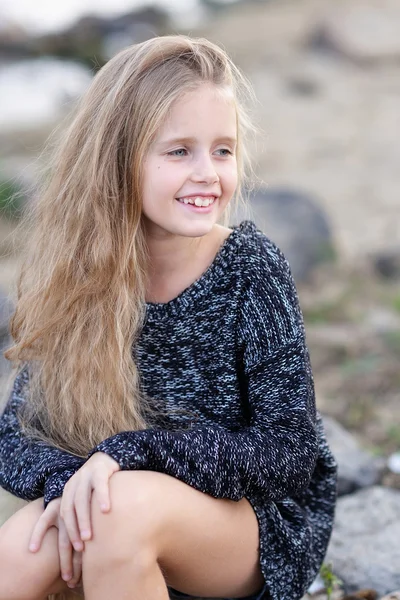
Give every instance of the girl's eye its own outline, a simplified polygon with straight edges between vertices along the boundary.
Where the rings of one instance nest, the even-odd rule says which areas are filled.
[[[169,155],[174,156],[183,156],[185,155],[181,153],[185,153],[187,152],[186,149],[182,148],[166,153]]]
[[[229,149],[223,148],[218,150],[217,151],[217,152],[221,152],[223,153],[222,156],[225,156],[232,155],[232,153]]]

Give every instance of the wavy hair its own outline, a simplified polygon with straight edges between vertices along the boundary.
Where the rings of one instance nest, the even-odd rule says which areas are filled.
[[[126,48],[109,61],[96,75],[90,87],[77,106],[72,120],[52,154],[49,177],[44,180],[35,199],[25,213],[21,226],[31,231],[18,281],[18,301],[11,322],[12,345],[5,353],[6,358],[17,363],[18,368],[29,366],[29,412],[23,418],[24,428],[36,437],[82,457],[100,441],[122,430],[137,430],[150,427],[153,415],[151,402],[142,391],[134,349],[144,323],[147,253],[141,214],[142,165],[146,152],[175,100],[204,82],[230,88],[234,95],[237,109],[238,141],[237,151],[239,184],[234,197],[240,198],[248,161],[244,140],[251,127],[244,105],[254,94],[246,79],[223,50],[209,41],[179,35],[159,37]]]

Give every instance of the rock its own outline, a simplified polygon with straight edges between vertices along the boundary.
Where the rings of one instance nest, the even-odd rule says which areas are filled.
[[[294,278],[298,281],[307,280],[313,268],[322,262],[333,258],[335,253],[330,224],[324,212],[315,200],[306,194],[295,189],[283,187],[261,187],[257,190],[250,193],[250,212],[248,213],[240,206],[234,214],[232,220],[237,222],[245,218],[250,218],[254,220],[258,227],[272,239],[282,250],[289,261]]]
[[[382,595],[400,588],[400,491],[390,489],[379,486],[375,486],[338,499],[335,523],[327,555],[326,560],[332,563],[335,574],[342,580],[349,590],[355,590],[367,587],[375,590]]]
[[[378,594],[375,590],[367,589],[363,589],[355,592],[349,595],[344,596],[341,600],[377,600],[378,596]]]
[[[303,600],[343,600],[343,592],[338,588],[330,592],[329,597],[326,591],[321,591],[316,593],[312,593],[308,592],[302,599]]]
[[[319,574],[308,589],[308,594],[312,596],[313,595],[319,594],[325,590],[325,584],[321,576]]]
[[[320,88],[317,82],[311,78],[303,75],[304,74],[295,74],[287,77],[286,83],[286,87],[289,93],[294,96],[305,97],[312,97],[317,96],[320,92]]]
[[[400,474],[400,452],[396,452],[389,456],[388,461],[388,467],[390,471],[396,474]]]
[[[145,7],[140,9],[134,10],[112,18],[103,17],[93,14],[88,14],[82,17],[70,27],[61,32],[51,33],[38,37],[33,45],[35,51],[39,53],[74,57],[93,67],[93,57],[96,56],[96,68],[102,66],[111,56],[114,52],[118,51],[121,47],[116,40],[117,35],[121,37],[122,42],[125,46],[142,41],[151,37],[167,33],[170,20],[167,12],[158,7]]]
[[[146,30],[145,39],[157,35],[170,33],[171,25],[169,11],[159,6],[143,6],[120,15],[108,18],[93,14],[88,10],[85,15],[80,18],[70,26],[46,33],[42,35],[30,35],[21,28],[22,34],[15,24],[12,32],[10,26],[6,31],[2,31],[0,18],[0,58],[7,62],[12,58],[19,59],[50,55],[79,60],[87,64],[90,69],[101,66],[110,57],[103,54],[103,47],[102,40],[108,36],[115,34],[123,37],[128,45],[142,40]]]
[[[324,416],[324,422],[327,438],[333,453],[338,463],[338,492],[339,496],[351,493],[358,489],[375,485],[381,481],[385,467],[385,459],[374,457],[367,452],[360,448],[354,437],[348,432],[336,421],[330,417]]]
[[[378,253],[372,258],[372,263],[374,271],[383,278],[390,280],[400,280],[400,248],[397,249],[393,249]]]
[[[385,7],[362,4],[345,4],[332,10],[322,19],[312,38],[312,44],[315,49],[331,51],[358,62],[394,61],[400,59],[400,7],[394,3],[385,3]]]

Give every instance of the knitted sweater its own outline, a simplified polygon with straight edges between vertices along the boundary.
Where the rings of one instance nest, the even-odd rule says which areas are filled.
[[[325,439],[321,418],[315,407],[314,387],[302,316],[295,287],[288,264],[280,250],[250,221],[242,221],[224,242],[212,263],[200,278],[169,303],[146,303],[146,322],[133,352],[140,371],[142,388],[163,415],[152,429],[121,432],[101,442],[88,456],[97,451],[108,453],[124,470],[145,469],[166,473],[216,498],[227,498],[237,501],[245,496],[252,505],[258,520],[260,533],[260,565],[266,582],[262,597],[277,600],[295,600],[301,597],[315,577],[324,558],[332,527],[336,494],[336,464]],[[45,503],[62,494],[65,483],[85,461],[41,442],[26,440],[20,429],[16,411],[26,400],[30,384],[26,368],[17,378],[9,401],[0,423],[0,485],[21,498],[33,499],[44,495]]]

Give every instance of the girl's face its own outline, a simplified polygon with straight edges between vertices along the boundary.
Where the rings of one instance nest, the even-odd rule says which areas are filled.
[[[218,88],[210,84],[201,84],[196,90],[185,93],[173,104],[168,118],[159,130],[153,143],[150,147],[144,162],[142,209],[148,234],[159,237],[173,235],[196,237],[209,233],[222,214],[233,195],[237,185],[237,163],[235,154],[237,135],[236,110],[232,94],[229,90]]]

